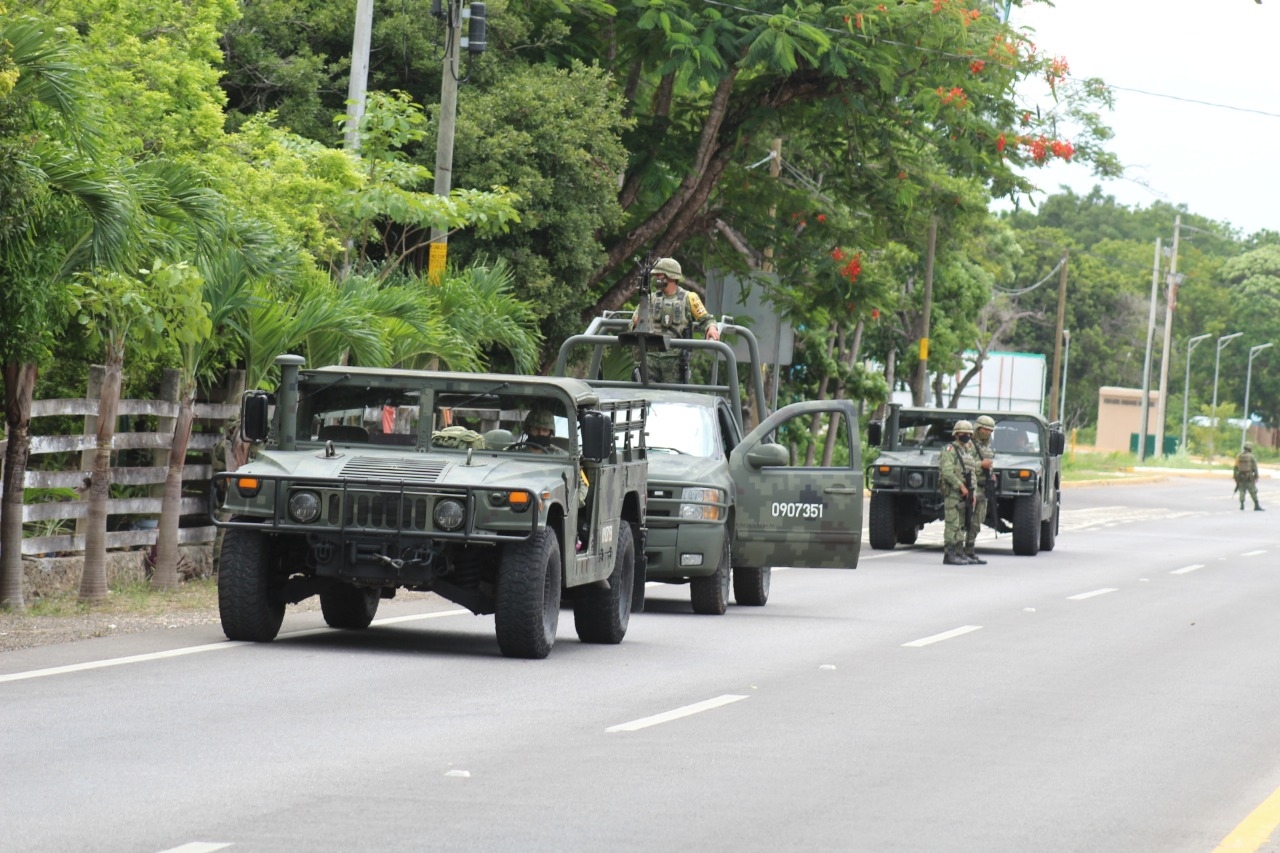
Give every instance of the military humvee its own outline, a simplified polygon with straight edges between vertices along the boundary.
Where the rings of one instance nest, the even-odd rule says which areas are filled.
[[[371,625],[380,599],[393,597],[397,589],[432,591],[479,614],[494,613],[498,645],[505,656],[543,659],[554,645],[562,597],[573,604],[576,631],[584,643],[619,643],[627,630],[630,611],[643,602],[643,575],[635,572],[636,552],[645,543],[646,463],[643,401],[602,400],[588,384],[574,379],[347,367],[301,370],[301,357],[281,356],[281,386],[275,395],[247,393],[242,412],[242,432],[260,444],[247,466],[214,477],[215,523],[226,528],[219,575],[219,608],[224,631],[231,640],[271,641],[280,630],[285,606],[318,594],[326,623],[336,628],[363,629]],[[526,414],[534,409],[554,415],[554,437],[520,436]]]
[[[737,356],[725,342],[669,338],[660,346],[712,357],[707,383],[646,383],[599,378],[607,355],[622,353],[629,366],[631,349],[617,334],[627,329],[630,313],[598,317],[583,335],[571,337],[561,347],[556,372],[563,376],[569,368],[569,355],[578,347],[592,347],[585,372],[603,400],[643,399],[647,404],[649,466],[647,523],[649,530],[642,563],[647,580],[690,585],[692,609],[701,614],[724,614],[731,592],[738,605],[763,606],[769,598],[772,567],[856,568],[861,540],[863,478],[856,410],[852,402],[837,400],[796,403],[768,416],[755,339],[749,329],[722,321],[719,326],[725,339],[735,335],[746,341],[758,426],[745,430]],[[833,467],[793,467],[787,448],[773,442],[773,436],[786,426],[810,431],[815,423],[824,438],[829,430],[840,449]]]
[[[914,544],[923,525],[943,518],[943,503],[938,481],[938,459],[941,449],[952,440],[952,429],[958,420],[974,421],[980,414],[988,414],[997,422],[992,439],[996,482],[994,501],[989,500],[988,518],[973,521],[1004,533],[1012,527],[1012,547],[1015,554],[1027,556],[1054,549],[1058,532],[1061,497],[1060,459],[1066,441],[1062,430],[1038,414],[906,407],[890,403],[885,420],[868,424],[868,443],[880,449],[868,470],[867,481],[870,485],[869,538],[872,549],[891,550],[898,544]]]

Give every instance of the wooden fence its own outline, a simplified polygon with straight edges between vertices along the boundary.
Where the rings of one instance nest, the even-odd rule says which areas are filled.
[[[147,496],[110,498],[108,505],[107,548],[115,549],[155,545],[157,532],[154,525],[136,523],[138,515],[158,520],[178,405],[178,371],[166,370],[159,400],[119,400],[119,422],[133,426],[139,418],[154,419],[155,431],[118,429],[113,439],[110,479],[113,486],[146,487]],[[93,366],[86,398],[39,400],[32,403],[31,453],[24,481],[25,489],[71,489],[84,496],[96,444],[97,419],[103,367]],[[215,528],[208,523],[208,482],[212,473],[212,453],[228,421],[237,416],[245,379],[242,371],[232,371],[224,388],[210,394],[228,402],[198,401],[194,407],[194,422],[183,475],[184,493],[180,510],[184,517],[205,517],[205,522],[179,529],[180,545],[213,542]],[[28,533],[22,544],[22,555],[83,554],[88,501],[59,499],[23,505],[23,523]],[[84,417],[83,435],[40,435],[38,420],[57,416]],[[74,455],[56,471],[37,461],[52,454]],[[29,535],[32,523],[47,525],[49,532],[44,535]],[[126,462],[133,463],[149,459],[150,465],[118,464],[121,453],[129,451]],[[122,516],[134,517],[135,523],[122,530]],[[8,441],[0,440],[0,467]]]

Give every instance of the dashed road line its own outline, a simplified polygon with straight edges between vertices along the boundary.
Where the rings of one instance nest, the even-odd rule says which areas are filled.
[[[1204,564],[1194,564],[1170,571],[1170,573],[1175,575],[1186,574],[1204,567]]]
[[[1256,550],[1248,552],[1243,553],[1239,556],[1248,557],[1255,556],[1267,553],[1268,552],[1264,549],[1260,550]]]
[[[1067,600],[1082,600],[1118,591],[1118,588],[1103,588],[1067,597]]]
[[[232,846],[232,843],[204,842],[190,842],[179,846],[162,851],[159,853],[211,853]]]
[[[941,633],[902,644],[903,647],[914,648],[919,648],[939,642],[961,636],[974,631],[980,630],[982,626],[967,625]]]
[[[748,698],[746,695],[726,694],[718,697],[678,708],[658,714],[609,727],[605,729],[606,733],[625,732],[631,732],[665,723],[717,708]]]
[[[173,658],[255,644],[245,641],[224,640],[214,643],[122,657],[0,675],[0,683],[14,682],[29,679],[74,673],[130,664]],[[374,620],[370,625],[379,626],[470,613],[466,610],[457,609]],[[283,633],[278,639],[283,640],[333,632],[333,628],[317,628]]]

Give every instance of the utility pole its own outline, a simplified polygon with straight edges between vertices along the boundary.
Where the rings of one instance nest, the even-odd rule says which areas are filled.
[[[437,147],[434,176],[434,194],[447,197],[451,191],[453,153],[456,124],[457,97],[461,67],[461,3],[456,0],[445,0],[442,12],[446,31],[443,64]],[[433,227],[428,252],[428,278],[437,284],[446,267],[448,232],[447,228]]]
[[[373,15],[373,0],[357,0],[347,104],[347,118],[344,137],[344,146],[348,151],[359,152],[359,125],[365,111],[365,105],[371,41],[371,34]]]
[[[1159,393],[1157,403],[1157,416],[1155,454],[1163,455],[1163,443],[1165,427],[1167,390],[1173,316],[1177,300],[1177,291],[1180,280],[1177,270],[1181,219],[1180,214],[1175,217],[1175,229],[1171,262],[1166,295],[1166,316],[1163,339]]]
[[[1141,462],[1146,460],[1146,442],[1149,424],[1149,404],[1151,369],[1158,298],[1159,273],[1161,254],[1161,238],[1157,237],[1155,243],[1155,254],[1153,265],[1148,327],[1143,372],[1138,454],[1138,460]]]
[[[919,361],[916,384],[917,388],[915,401],[916,405],[924,405],[927,398],[928,384],[928,357],[931,322],[933,278],[937,232],[937,218],[935,214],[930,218],[928,230],[925,277],[925,287],[921,335],[919,341]]]
[[[1064,249],[1061,265],[1059,284],[1055,334],[1055,344],[1050,383],[1051,381],[1050,405],[1045,415],[1050,419],[1059,409],[1059,373],[1062,362],[1063,350],[1063,335],[1065,324],[1065,302],[1069,260],[1069,252]]]

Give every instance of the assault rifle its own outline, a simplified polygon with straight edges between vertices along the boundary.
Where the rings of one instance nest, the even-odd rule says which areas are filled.
[[[972,528],[974,509],[976,498],[973,481],[973,473],[965,467],[964,472],[964,483],[968,493],[964,501],[965,513],[965,521],[964,528],[966,532],[966,536],[972,532]]]
[[[668,340],[660,328],[656,328],[651,308],[650,278],[652,270],[658,261],[654,253],[650,251],[641,264],[641,279],[637,291],[638,298],[637,302],[636,321],[632,330],[619,333],[618,338],[636,348],[638,362],[636,379],[646,385],[649,381],[649,367],[647,353],[653,351],[666,351],[669,347]]]

